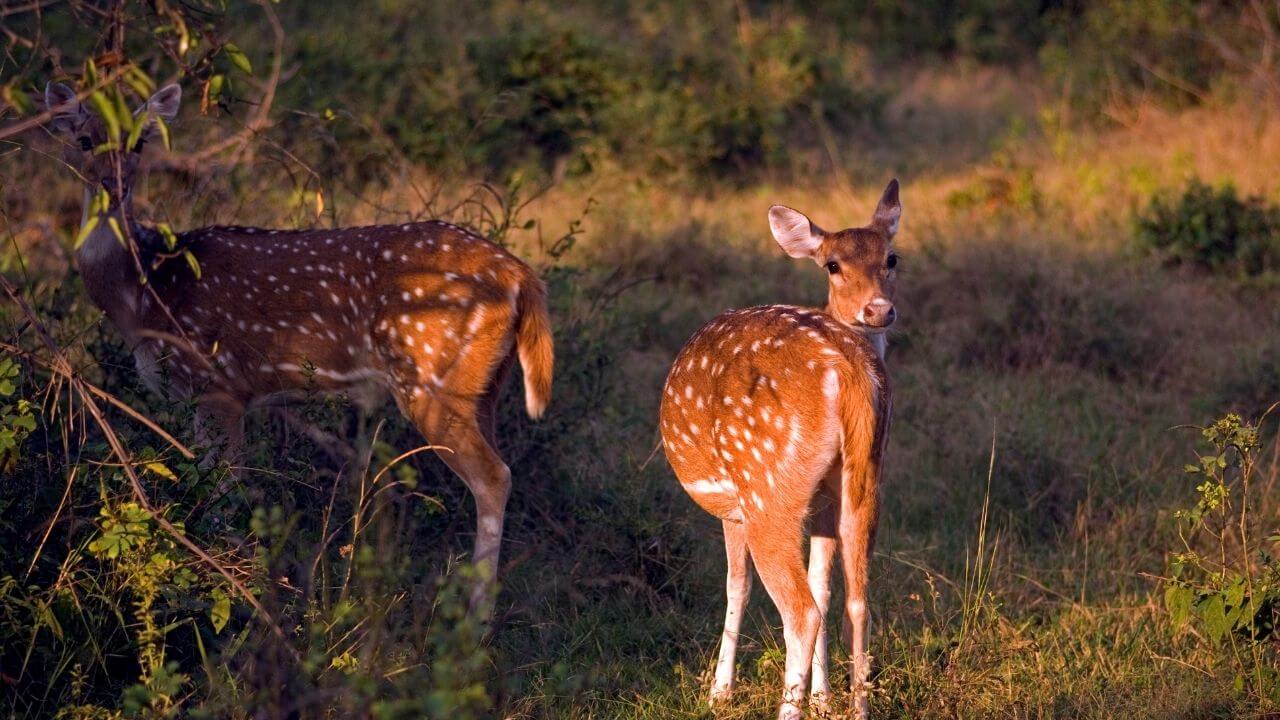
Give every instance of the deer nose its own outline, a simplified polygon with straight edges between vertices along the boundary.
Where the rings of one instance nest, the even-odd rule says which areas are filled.
[[[871,327],[882,328],[889,326],[896,318],[896,311],[891,301],[882,297],[874,299],[863,308],[862,319],[864,324]]]

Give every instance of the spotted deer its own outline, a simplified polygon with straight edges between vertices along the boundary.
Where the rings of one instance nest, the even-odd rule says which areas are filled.
[[[800,212],[777,204],[768,210],[774,240],[792,257],[812,259],[828,271],[828,303],[823,309],[776,305],[726,311],[698,330],[679,353],[668,375],[659,412],[664,451],[685,492],[701,507],[722,520],[727,561],[727,609],[710,703],[726,700],[734,686],[736,648],[753,565],[782,616],[786,649],[784,688],[778,718],[800,718],[808,686],[813,704],[826,707],[830,700],[825,625],[830,595],[829,579],[838,548],[846,587],[845,616],[850,633],[850,673],[856,716],[866,718],[869,669],[866,588],[879,511],[879,481],[890,416],[891,392],[883,361],[886,330],[897,317],[893,304],[897,259],[892,244],[901,216],[898,181],[890,181],[868,226],[825,233]],[[807,579],[801,550],[807,518],[811,536]]]
[[[152,118],[173,119],[182,93],[176,84],[159,89],[137,112],[148,126],[133,147],[124,147],[126,138],[109,138],[105,124],[81,105],[71,87],[55,83],[47,86],[45,102],[54,113],[49,130],[64,141],[65,157],[86,182],[85,221],[91,228],[75,255],[89,297],[121,332],[133,352],[140,375],[154,390],[197,399],[197,433],[233,456],[242,438],[242,419],[248,408],[316,391],[364,393],[369,388],[385,390],[472,493],[478,510],[473,559],[483,577],[471,601],[486,613],[491,601],[511,480],[509,469],[495,449],[495,402],[517,357],[523,370],[526,410],[533,419],[543,415],[552,389],[553,347],[543,283],[527,265],[502,248],[460,227],[439,221],[328,230],[291,231],[248,227],[209,227],[183,232],[167,243],[158,230],[134,222],[131,210],[132,185],[144,144],[159,131]],[[109,197],[108,207],[90,200],[102,188]]]

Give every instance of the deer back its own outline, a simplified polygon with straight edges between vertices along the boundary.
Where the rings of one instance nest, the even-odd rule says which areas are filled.
[[[139,322],[156,345],[172,356],[177,370],[194,384],[217,383],[244,400],[294,389],[331,389],[369,380],[382,381],[401,399],[444,391],[471,397],[485,391],[495,364],[512,349],[518,297],[523,287],[540,282],[529,267],[499,246],[460,228],[440,221],[410,224],[311,231],[288,231],[241,227],[210,227],[183,233],[174,252],[161,251],[149,258],[151,292],[142,293]],[[184,249],[197,259],[198,272],[179,255]]]

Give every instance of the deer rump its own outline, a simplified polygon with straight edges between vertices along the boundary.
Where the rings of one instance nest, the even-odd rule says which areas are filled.
[[[759,515],[806,515],[819,485],[842,456],[846,464],[865,462],[878,447],[887,430],[889,393],[883,364],[866,338],[823,312],[790,306],[770,306],[725,312],[698,331],[678,357],[669,376],[662,403],[662,432],[667,455],[684,489],[700,506],[720,519],[749,522]],[[858,467],[847,467],[849,479],[863,479]]]

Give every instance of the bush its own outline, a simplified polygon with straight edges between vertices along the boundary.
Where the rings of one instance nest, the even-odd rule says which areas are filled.
[[[471,4],[461,20],[440,4],[389,0],[371,9],[320,1],[282,10],[291,27],[300,28],[289,55],[304,69],[298,83],[282,87],[282,104],[323,114],[332,108],[334,120],[323,129],[352,154],[369,156],[354,167],[324,165],[325,169],[365,182],[385,171],[381,157],[370,148],[383,144],[435,169],[501,176],[515,170],[558,176],[587,173],[603,158],[654,175],[730,178],[772,170],[806,172],[830,162],[819,133],[848,134],[873,122],[885,100],[874,88],[860,46],[837,42],[808,18],[761,17],[739,26],[669,2],[631,10],[621,19],[595,9],[560,14],[535,5]],[[354,23],[372,29],[347,36],[337,46],[328,41]],[[403,49],[386,53],[386,38],[394,38]]]
[[[1280,674],[1276,669],[1275,633],[1280,620],[1280,564],[1275,554],[1280,538],[1259,508],[1257,487],[1265,478],[1258,464],[1264,449],[1257,423],[1249,423],[1233,413],[1201,429],[1209,450],[1197,456],[1198,462],[1186,465],[1186,472],[1197,481],[1195,506],[1174,513],[1179,522],[1180,548],[1171,554],[1169,576],[1165,582],[1165,604],[1176,627],[1191,624],[1211,645],[1221,649],[1222,658],[1234,671],[1236,689],[1273,703],[1280,702]]]
[[[492,167],[508,167],[536,160],[548,168],[571,160],[585,161],[579,150],[599,133],[599,111],[616,98],[619,88],[617,63],[605,53],[605,45],[573,29],[555,30],[536,27],[517,27],[504,34],[477,40],[468,45],[468,57],[475,66],[482,92],[493,99],[493,112],[479,121],[476,149]]]
[[[619,154],[656,173],[675,171],[694,175],[745,180],[764,168],[798,172],[806,154],[820,146],[819,135],[825,129],[846,133],[877,118],[884,100],[871,88],[856,57],[827,53],[811,41],[813,27],[801,20],[763,24],[721,43],[725,48],[716,50],[696,44],[663,61],[655,77],[639,81],[635,93],[615,108],[609,137]],[[644,57],[635,58],[637,67],[644,64]]]
[[[1191,265],[1217,273],[1236,276],[1255,276],[1280,270],[1280,207],[1266,202],[1256,195],[1242,200],[1231,185],[1214,188],[1198,181],[1193,181],[1178,197],[1156,196],[1137,220],[1137,236],[1141,244],[1161,255],[1170,263]]]

